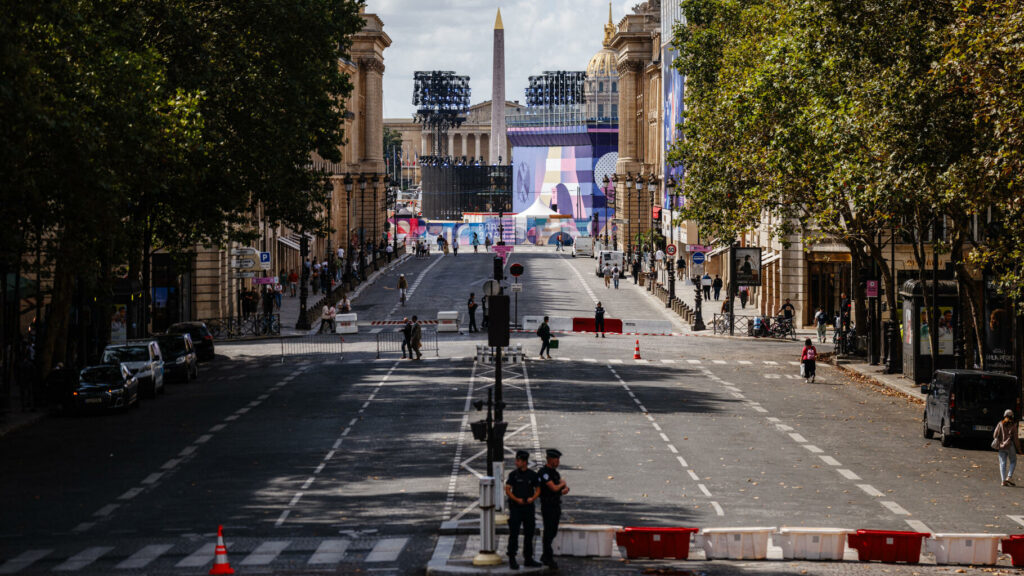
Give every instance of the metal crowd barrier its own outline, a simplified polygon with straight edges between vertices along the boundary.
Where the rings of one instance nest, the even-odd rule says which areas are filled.
[[[211,318],[203,319],[215,340],[228,340],[237,338],[280,335],[280,314],[274,314],[268,315],[259,314],[242,317]]]
[[[376,338],[377,352],[376,357],[379,359],[383,353],[402,353],[401,346],[403,340],[403,336],[400,326],[394,330],[386,330],[376,334]],[[422,331],[420,354],[433,350],[438,357],[439,351],[438,337],[436,329],[429,331],[424,325]]]
[[[281,362],[284,363],[288,360],[314,360],[321,361],[340,360],[343,354],[344,340],[343,335],[333,334],[315,334],[302,336],[281,338]]]

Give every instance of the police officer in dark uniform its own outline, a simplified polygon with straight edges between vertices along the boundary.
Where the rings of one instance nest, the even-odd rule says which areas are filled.
[[[533,559],[533,537],[535,529],[535,508],[533,503],[539,496],[541,490],[537,473],[528,468],[529,452],[520,449],[516,454],[515,461],[516,469],[509,474],[505,487],[505,492],[509,501],[509,534],[508,545],[509,567],[514,570],[519,568],[516,558],[520,525],[523,529],[523,554],[526,567],[538,567],[543,565]]]
[[[558,449],[547,449],[546,454],[546,465],[538,470],[541,486],[541,509],[543,521],[543,552],[540,561],[554,570],[558,568],[553,556],[552,543],[557,534],[560,520],[561,506],[561,497],[569,492],[568,486],[557,470],[560,461],[561,453]]]

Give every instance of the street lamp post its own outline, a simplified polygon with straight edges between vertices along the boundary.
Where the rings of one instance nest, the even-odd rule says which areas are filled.
[[[631,212],[628,208],[628,203],[631,195],[631,190],[634,184],[633,178],[631,173],[627,171],[626,180],[626,193],[625,202],[627,206],[625,211],[627,215],[627,221],[626,232],[627,236],[625,246],[626,244],[626,249],[627,259],[632,258],[633,253],[632,246],[632,226],[628,219],[631,218]]]
[[[642,253],[642,246],[639,242],[639,235],[641,234],[642,224],[642,213],[640,200],[643,188],[644,180],[642,173],[638,173],[635,183],[636,191],[635,202],[637,209],[636,230],[635,235],[637,236],[638,246],[635,248]]]
[[[361,249],[365,249],[366,245],[365,237],[366,233],[365,224],[363,216],[365,212],[365,193],[368,177],[361,175],[359,180],[360,198],[359,231],[359,241]]]
[[[344,182],[348,204],[345,229],[346,233],[346,238],[350,241],[352,233],[352,213],[354,180],[350,175],[346,175]],[[347,254],[345,270],[346,282],[351,282],[352,265],[355,254],[350,243],[349,243]],[[347,289],[351,289],[350,285]]]
[[[611,182],[607,174],[603,178],[603,190],[605,194],[605,205],[604,209],[605,219],[604,242],[604,246],[607,247],[608,243],[608,215],[609,191]]]
[[[328,279],[328,284],[333,290],[334,274],[335,267],[334,263],[335,257],[332,240],[334,228],[333,227],[333,186],[328,190],[327,197],[327,247]]]
[[[672,192],[669,194],[670,200],[670,207],[668,215],[670,235],[669,244],[674,245],[674,224],[673,215],[676,204],[676,183],[674,177],[669,176],[666,181],[666,187]],[[667,255],[667,279],[669,291],[669,295],[666,304],[666,308],[671,308],[673,302],[675,298],[675,271],[674,267],[675,255]]]

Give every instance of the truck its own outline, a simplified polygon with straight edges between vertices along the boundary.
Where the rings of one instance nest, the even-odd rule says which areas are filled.
[[[611,268],[618,266],[620,277],[625,277],[624,254],[622,251],[616,251],[602,250],[597,255],[597,260],[596,275],[600,278],[603,274],[603,269],[606,263]]]
[[[580,236],[575,239],[572,249],[572,256],[583,255],[583,256],[594,257],[594,243],[593,238]]]

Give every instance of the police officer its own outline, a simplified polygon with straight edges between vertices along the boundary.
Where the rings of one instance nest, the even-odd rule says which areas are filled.
[[[526,450],[518,450],[515,457],[515,469],[509,475],[505,487],[505,492],[509,501],[509,534],[508,545],[509,567],[516,571],[519,567],[516,558],[518,547],[518,538],[521,524],[523,531],[523,554],[526,567],[538,567],[543,565],[533,560],[533,538],[535,527],[535,509],[533,503],[539,496],[541,490],[537,473],[528,468],[529,454]]]
[[[541,562],[553,570],[558,569],[553,557],[552,543],[557,534],[560,519],[561,507],[561,497],[569,492],[568,486],[557,470],[560,461],[561,453],[558,449],[547,449],[546,454],[546,465],[538,470],[541,486],[541,509],[543,521],[543,552],[541,558]]]

